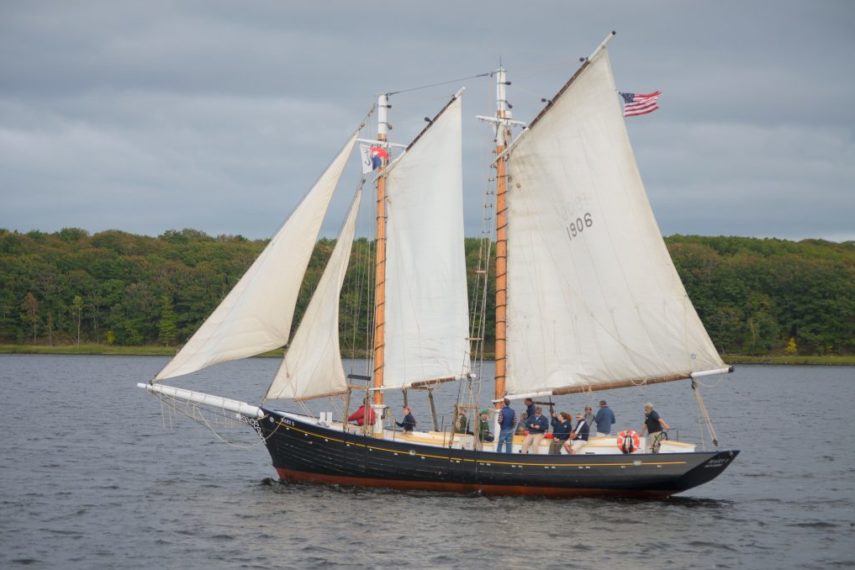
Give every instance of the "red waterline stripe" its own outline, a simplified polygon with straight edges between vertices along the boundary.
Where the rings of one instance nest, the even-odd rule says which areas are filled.
[[[661,498],[667,497],[677,491],[665,491],[618,489],[573,488],[520,486],[508,485],[491,485],[422,481],[397,480],[315,474],[276,467],[279,478],[284,481],[295,481],[363,487],[389,488],[403,490],[420,490],[465,493],[480,493],[486,495],[567,497],[601,496]]]

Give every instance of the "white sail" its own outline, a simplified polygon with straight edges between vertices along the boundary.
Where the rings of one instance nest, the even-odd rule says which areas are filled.
[[[672,263],[651,210],[626,131],[606,49],[601,50],[553,101],[552,106],[523,133],[510,151],[507,345],[508,349],[507,390],[513,395],[554,391],[558,393],[685,377],[690,373],[724,367],[690,301]]]
[[[468,352],[468,308],[463,234],[461,101],[459,95],[440,113],[403,156],[391,166],[387,178],[387,211],[385,359],[384,387],[406,387],[420,381],[457,377],[468,373],[470,368]]]
[[[214,364],[252,356],[283,346],[287,343],[299,289],[330,200],[357,138],[355,134],[348,142],[268,245],[231,291],[180,351],[154,379],[161,380],[194,372]]]
[[[284,359],[264,399],[306,399],[341,393],[347,389],[345,372],[341,360],[339,340],[339,298],[349,261],[361,195],[360,190],[355,197],[348,216],[343,226],[332,254],[297,330],[290,344]]]

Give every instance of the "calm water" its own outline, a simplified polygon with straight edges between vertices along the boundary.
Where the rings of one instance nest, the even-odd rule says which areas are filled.
[[[101,568],[335,567],[498,568],[810,568],[855,567],[855,439],[848,432],[855,403],[855,368],[831,368],[744,366],[724,379],[709,380],[704,393],[723,446],[741,449],[743,454],[718,480],[665,501],[579,499],[567,501],[426,494],[278,484],[268,455],[247,427],[220,431],[229,443],[187,418],[162,416],[160,402],[133,386],[153,376],[166,361],[160,358],[100,357],[0,356],[0,567]],[[688,382],[605,393],[622,427],[640,425],[642,404],[648,399],[685,440],[700,438]],[[277,364],[274,360],[256,359],[200,373],[188,386],[253,401],[259,397]],[[421,428],[429,423],[426,403],[412,397]],[[562,401],[558,409],[578,410],[590,399],[577,397]],[[452,392],[441,395],[440,412],[447,412]]]

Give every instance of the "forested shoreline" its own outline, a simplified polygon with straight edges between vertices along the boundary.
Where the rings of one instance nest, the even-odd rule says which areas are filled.
[[[51,233],[0,230],[0,343],[47,345],[90,343],[124,346],[152,345],[179,346],[187,339],[243,274],[267,242],[235,236],[210,236],[195,230],[169,231],[155,238],[112,230],[92,234],[74,227]],[[827,355],[855,353],[855,242],[836,243],[819,240],[792,240],[674,235],[664,239],[689,295],[718,349],[723,353],[754,355],[778,354]],[[370,330],[373,242],[356,240],[342,294],[340,331],[343,348],[356,352],[366,349]],[[318,241],[299,297],[295,326],[303,312],[335,243],[331,239]],[[471,297],[475,295],[478,266],[484,264],[484,243],[474,238],[466,239],[466,252]],[[491,352],[493,344],[493,314],[486,312],[485,346]],[[492,266],[490,262],[488,299],[494,295]]]

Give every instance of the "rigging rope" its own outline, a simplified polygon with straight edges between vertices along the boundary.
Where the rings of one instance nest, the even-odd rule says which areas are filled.
[[[232,447],[243,449],[255,448],[264,443],[278,431],[279,427],[278,421],[274,430],[266,437],[262,436],[256,419],[238,415],[237,421],[231,417],[232,413],[222,409],[218,410],[223,419],[235,423],[249,424],[259,436],[261,440],[250,444],[240,443],[227,439],[219,433],[204,414],[201,407],[188,403],[178,406],[179,399],[163,394],[152,394],[161,401],[161,407],[162,417],[165,421],[168,416],[167,411],[185,416],[195,422],[208,428],[214,436],[222,442]],[[174,427],[174,423],[170,420],[169,425]],[[213,412],[216,408],[210,407]]]
[[[494,72],[487,72],[465,77],[449,80],[419,86],[410,88],[402,89],[385,93],[388,96],[430,88],[473,79],[492,76]]]
[[[716,433],[710,417],[700,392],[700,387],[696,380],[692,378],[692,388],[695,399],[702,416],[711,436],[714,446],[718,447],[718,441]]]

